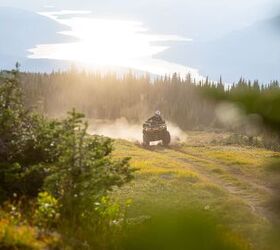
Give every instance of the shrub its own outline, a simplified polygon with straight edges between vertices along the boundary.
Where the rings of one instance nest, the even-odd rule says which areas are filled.
[[[47,126],[48,122],[44,119],[32,114],[25,109],[23,103],[21,90],[19,86],[19,73],[18,69],[0,74],[0,187],[1,193],[0,202],[12,196],[13,192],[21,195],[36,196],[43,183],[46,174],[41,164],[49,161],[48,156],[43,155],[43,150],[39,151],[40,146],[44,141],[44,148],[51,148],[45,144],[48,144],[48,140],[41,140],[39,131],[37,127]],[[50,129],[47,134],[52,135]]]
[[[131,180],[133,171],[129,166],[129,159],[127,158],[117,161],[113,161],[111,157],[112,147],[112,140],[101,136],[91,136],[86,133],[87,124],[82,120],[84,116],[73,110],[65,120],[61,122],[60,126],[64,132],[60,135],[60,143],[58,148],[62,152],[56,164],[50,170],[48,177],[46,178],[44,188],[49,192],[56,197],[61,205],[60,211],[61,215],[61,229],[68,240],[72,240],[71,245],[76,245],[76,247],[83,242],[92,241],[92,238],[97,239],[97,235],[102,238],[103,236],[98,233],[107,221],[103,215],[101,216],[100,211],[96,210],[96,204],[115,187],[120,186]],[[108,209],[113,207],[111,204],[103,203],[104,206],[108,204]],[[107,214],[109,217],[113,214]],[[96,234],[96,237],[91,236]]]
[[[25,197],[27,201],[34,198],[39,194],[34,218],[37,225],[45,229],[50,229],[56,225],[64,238],[76,242],[70,245],[78,246],[92,238],[92,232],[96,232],[108,222],[105,218],[105,214],[109,219],[112,213],[106,213],[102,215],[96,209],[96,202],[100,201],[115,187],[121,186],[131,180],[133,176],[133,171],[130,167],[128,158],[116,161],[111,159],[112,145],[112,140],[101,136],[91,136],[87,134],[87,123],[83,121],[84,115],[74,111],[70,112],[67,118],[61,121],[49,120],[37,114],[30,112],[23,106],[21,90],[19,86],[19,73],[18,68],[12,72],[0,72],[0,189],[1,201],[8,200],[16,200]],[[108,206],[107,212],[114,207],[112,204],[107,203],[103,206]],[[58,221],[58,212],[61,216]],[[13,194],[17,194],[14,198]]]

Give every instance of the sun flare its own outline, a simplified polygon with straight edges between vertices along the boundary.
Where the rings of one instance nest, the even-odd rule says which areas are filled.
[[[148,71],[155,74],[168,74],[175,71],[184,74],[190,72],[195,75],[199,74],[193,69],[180,65],[153,58],[156,55],[168,49],[167,42],[188,42],[192,40],[186,38],[174,35],[166,35],[152,34],[141,22],[93,18],[84,16],[78,17],[64,18],[66,15],[77,14],[81,15],[90,13],[86,12],[61,11],[63,12],[49,12],[40,14],[52,19],[71,28],[70,31],[64,31],[59,33],[69,36],[75,37],[78,41],[69,43],[44,44],[40,44],[29,50],[30,53],[29,58],[37,59],[41,58],[48,59],[67,60],[76,62],[84,66],[92,67],[97,66],[108,66],[128,68],[132,68],[143,71]]]

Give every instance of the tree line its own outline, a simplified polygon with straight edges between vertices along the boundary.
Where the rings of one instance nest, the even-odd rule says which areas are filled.
[[[273,81],[267,84],[261,84],[257,81],[251,82],[241,78],[238,82],[231,85],[225,85],[221,78],[219,82],[213,82],[208,79],[197,81],[189,75],[182,77],[177,74],[152,79],[148,74],[140,76],[130,72],[122,76],[115,73],[94,73],[80,72],[73,70],[66,72],[54,72],[50,74],[38,73],[21,73],[21,84],[23,89],[25,105],[29,108],[35,109],[44,114],[57,117],[74,107],[85,114],[89,119],[101,119],[112,120],[124,117],[129,121],[134,122],[141,122],[151,115],[156,110],[160,110],[166,120],[173,122],[183,129],[193,129],[209,127],[217,127],[221,126],[215,114],[216,111],[217,101],[207,97],[204,93],[210,92],[216,90],[224,94],[232,94],[241,92],[247,90],[252,90],[256,92],[263,93],[273,90],[279,90],[279,81]]]

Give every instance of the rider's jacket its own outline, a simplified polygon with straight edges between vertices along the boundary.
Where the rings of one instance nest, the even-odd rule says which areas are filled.
[[[161,116],[157,115],[155,115],[151,117],[146,121],[153,123],[153,124],[157,124],[164,123],[164,121]]]

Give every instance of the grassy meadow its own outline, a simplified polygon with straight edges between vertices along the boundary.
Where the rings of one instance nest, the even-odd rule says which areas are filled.
[[[114,144],[114,158],[120,158],[126,156],[131,156],[131,166],[138,169],[135,180],[113,193],[113,197],[123,201],[131,199],[132,203],[128,211],[129,217],[133,218],[144,215],[149,216],[159,211],[155,208],[166,209],[196,209],[217,218],[223,224],[244,240],[254,249],[267,249],[265,243],[271,229],[271,223],[275,218],[269,206],[269,202],[272,196],[272,192],[268,179],[267,164],[275,158],[280,157],[280,153],[258,148],[248,147],[217,145],[217,141],[226,134],[202,132],[189,132],[187,143],[172,145],[167,149],[160,146],[152,146],[147,150],[140,145],[123,140],[116,140]]]

